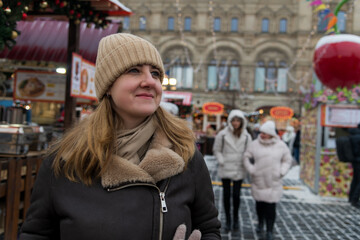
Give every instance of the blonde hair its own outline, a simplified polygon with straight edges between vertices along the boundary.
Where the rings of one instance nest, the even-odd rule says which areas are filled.
[[[49,150],[48,155],[54,155],[53,169],[56,176],[62,174],[71,181],[80,181],[87,185],[91,185],[94,178],[98,178],[106,169],[111,158],[115,151],[114,141],[115,143],[116,133],[115,129],[120,129],[122,124],[111,106],[111,100],[108,98],[104,98],[93,113],[67,132],[62,139],[55,143]],[[154,112],[158,119],[158,125],[163,131],[174,147],[174,151],[180,155],[187,164],[195,151],[195,140],[194,135],[187,125],[185,121],[169,114],[160,107]]]

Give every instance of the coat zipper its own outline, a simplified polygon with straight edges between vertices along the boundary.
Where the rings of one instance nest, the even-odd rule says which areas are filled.
[[[127,184],[129,185],[113,188],[107,188],[107,191],[110,192],[116,191],[122,189],[132,186],[148,186],[156,188],[158,190],[160,199],[161,206],[160,213],[160,223],[159,236],[159,240],[162,240],[163,230],[163,214],[167,212],[169,212],[168,211],[165,198],[165,193],[169,185],[170,179],[168,179],[166,185],[163,192],[162,190],[161,192],[160,188],[153,184],[141,183]]]

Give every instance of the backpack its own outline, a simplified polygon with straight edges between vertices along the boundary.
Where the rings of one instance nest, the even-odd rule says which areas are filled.
[[[336,151],[338,158],[341,162],[346,162],[346,163],[355,161],[354,160],[354,155],[352,149],[350,138],[350,136],[343,136],[336,138]]]

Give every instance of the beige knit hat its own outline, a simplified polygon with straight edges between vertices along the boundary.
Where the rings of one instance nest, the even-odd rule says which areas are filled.
[[[101,101],[106,92],[116,79],[127,70],[135,65],[144,64],[152,65],[160,70],[161,80],[164,78],[164,69],[162,60],[160,55],[156,48],[149,42],[144,39],[134,35],[125,33],[116,33],[102,38],[99,44],[96,62],[95,81],[95,85],[97,98]]]

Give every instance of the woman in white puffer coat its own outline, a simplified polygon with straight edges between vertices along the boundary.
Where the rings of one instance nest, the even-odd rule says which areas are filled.
[[[229,115],[227,121],[228,125],[216,135],[213,147],[213,152],[219,164],[218,169],[218,175],[221,179],[223,184],[223,197],[226,220],[225,230],[228,231],[232,229],[237,231],[239,228],[239,218],[238,214],[240,205],[240,194],[242,181],[246,176],[246,171],[243,165],[243,155],[248,145],[252,140],[250,134],[246,131],[247,121],[241,110],[232,110]],[[233,183],[232,195],[233,203],[233,225],[231,225],[230,202],[231,182]]]
[[[286,144],[282,141],[276,133],[274,121],[266,121],[260,128],[260,134],[257,139],[250,144],[244,155],[244,165],[251,177],[251,189],[252,195],[256,202],[256,210],[259,223],[256,231],[261,234],[265,221],[266,223],[266,240],[273,240],[273,231],[276,215],[276,203],[279,202],[283,192],[283,188],[282,179],[289,170],[291,166],[292,158],[290,151]]]

